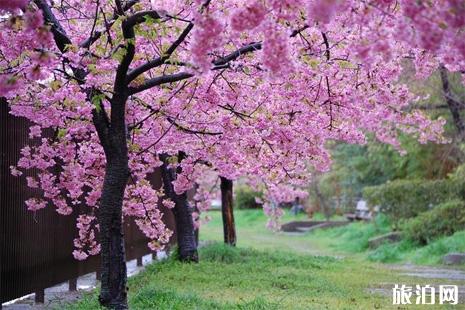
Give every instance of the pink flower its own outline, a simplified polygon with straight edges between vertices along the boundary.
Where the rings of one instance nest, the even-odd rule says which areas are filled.
[[[193,42],[191,45],[192,60],[194,64],[198,66],[200,72],[206,72],[211,66],[211,62],[209,59],[208,54],[216,48],[222,45],[222,41],[221,36],[224,28],[223,24],[219,20],[212,16],[205,16],[198,14],[195,21],[195,25],[193,33]]]
[[[8,75],[4,75],[0,76],[0,96],[5,96],[9,94],[11,92],[19,88],[21,85],[16,77]]]
[[[30,130],[29,134],[29,138],[31,138],[40,137],[41,135],[41,127],[36,125],[37,126],[32,126],[28,129]]]
[[[316,21],[325,24],[329,23],[334,15],[339,11],[340,11],[345,3],[345,1],[341,0],[315,0],[308,5],[308,14],[309,20]]]
[[[78,260],[85,260],[88,256],[87,254],[82,251],[78,250],[74,250],[72,254],[73,254],[74,258]]]
[[[17,169],[18,168],[14,166],[10,166],[10,170],[12,175],[15,176],[21,176],[22,174],[22,172],[21,171]]]
[[[270,71],[272,76],[276,76],[280,75],[283,76],[288,74],[293,71],[293,63],[289,55],[288,41],[286,36],[272,26],[267,29],[266,33],[266,37],[264,42],[263,47],[262,61],[264,66]]]
[[[25,201],[25,203],[28,210],[32,211],[36,211],[44,208],[47,206],[47,202],[41,199],[33,198],[31,198]]]
[[[44,24],[43,15],[41,10],[38,10],[33,12],[31,11],[27,11],[24,15],[24,16],[26,23],[26,29],[29,30],[34,30],[40,27]]]
[[[166,199],[163,200],[163,205],[168,208],[170,209],[174,208],[175,204],[172,200]]]
[[[17,10],[18,9],[23,9],[29,2],[29,0],[0,0],[0,10],[13,11]]]
[[[259,26],[265,17],[266,13],[266,9],[261,2],[257,1],[250,6],[240,9],[235,10],[232,14],[231,21],[231,27],[233,30],[241,32],[246,30],[250,30],[255,28]]]

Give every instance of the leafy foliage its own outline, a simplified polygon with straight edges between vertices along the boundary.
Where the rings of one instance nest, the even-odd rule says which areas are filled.
[[[457,231],[465,229],[465,203],[459,199],[441,204],[429,211],[422,213],[416,217],[406,222],[402,227],[406,237],[413,242],[420,244],[426,244],[439,237],[451,235]]]
[[[256,203],[256,198],[258,198],[262,199],[263,197],[263,193],[254,191],[250,188],[246,186],[238,186],[235,192],[235,206],[240,209],[248,209],[261,208],[261,204]]]
[[[456,180],[448,179],[443,180],[434,180],[430,181],[424,180],[396,180],[382,185],[364,188],[364,196],[372,206],[379,205],[382,212],[386,214],[392,221],[396,227],[401,219],[406,219],[414,217],[423,212],[428,210],[434,206],[445,202],[463,197],[464,183]]]

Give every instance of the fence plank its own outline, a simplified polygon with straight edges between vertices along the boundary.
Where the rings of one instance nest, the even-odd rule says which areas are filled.
[[[81,275],[98,271],[100,264],[99,257],[92,257],[80,263],[72,257],[73,240],[77,235],[75,222],[80,210],[76,208],[71,215],[67,216],[58,215],[51,206],[34,213],[26,210],[24,202],[28,198],[41,195],[40,190],[33,190],[27,187],[25,177],[34,175],[35,171],[29,171],[19,178],[11,175],[9,166],[17,164],[21,148],[30,143],[28,136],[30,123],[26,119],[15,117],[9,114],[6,102],[0,98],[0,243],[2,247],[0,255],[0,275],[1,303],[5,302],[33,292],[39,293],[39,298],[43,289],[69,280],[73,281]],[[135,259],[150,253],[145,236],[139,230],[131,219],[125,219],[125,243],[127,251],[126,256],[127,260]],[[171,211],[161,206],[164,212],[164,221],[170,229],[174,230],[174,220]],[[156,170],[151,179],[153,186],[158,189],[161,185],[160,172]],[[173,235],[171,242],[175,240]]]

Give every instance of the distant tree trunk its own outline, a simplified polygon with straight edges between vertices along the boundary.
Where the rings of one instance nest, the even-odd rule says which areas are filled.
[[[180,261],[189,262],[198,262],[197,242],[196,241],[194,225],[192,215],[192,209],[188,204],[187,195],[186,191],[182,194],[176,194],[172,183],[176,178],[176,172],[174,169],[168,168],[167,155],[163,153],[160,157],[163,162],[162,169],[162,176],[165,193],[175,204],[173,211],[175,222],[178,248]]]
[[[221,177],[221,192],[222,208],[222,212],[224,235],[224,242],[229,245],[236,246],[236,235],[234,218],[233,207],[233,181],[223,177]]]
[[[195,230],[194,235],[195,233],[195,239],[197,247],[199,246],[199,234],[200,226],[198,226]],[[197,214],[200,214],[199,210],[196,203],[195,203],[193,207],[194,212],[197,212]],[[199,187],[197,183],[195,183],[194,188],[194,194],[197,190],[198,188]]]
[[[440,64],[440,74],[442,83],[443,93],[446,99],[446,101],[453,118],[454,124],[457,129],[460,141],[464,138],[465,132],[465,125],[462,118],[460,112],[463,108],[463,103],[457,100],[454,96],[451,89],[450,90],[450,85],[448,77],[448,72],[444,65]]]
[[[318,180],[316,180],[315,183],[315,192],[321,208],[321,210],[323,213],[325,217],[326,221],[329,221],[331,216],[331,213],[328,205],[325,198],[322,194],[319,187]]]

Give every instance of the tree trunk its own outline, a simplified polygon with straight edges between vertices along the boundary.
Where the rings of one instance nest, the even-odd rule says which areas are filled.
[[[451,90],[448,76],[448,72],[444,65],[440,65],[440,73],[443,91],[448,106],[453,118],[454,124],[458,132],[459,140],[461,140],[464,138],[465,130],[465,125],[463,121],[462,117],[460,113],[463,107],[463,103],[454,98],[454,95]]]
[[[122,206],[124,193],[128,178],[128,166],[121,162],[107,163],[99,211],[100,238],[101,250],[101,290],[99,298],[101,305],[113,309],[127,309],[127,292],[126,281],[127,281],[125,257],[124,238],[122,222]]]
[[[233,181],[223,177],[221,177],[221,186],[220,184],[221,189],[222,209],[223,226],[224,234],[224,243],[232,246],[236,246],[236,235],[234,218],[233,209]]]
[[[176,194],[172,183],[176,177],[176,170],[168,168],[167,161],[168,156],[164,154],[160,156],[160,157],[163,162],[162,169],[162,176],[165,193],[175,204],[173,211],[175,221],[179,260],[185,262],[198,262],[197,241],[196,243],[195,230],[192,215],[192,209],[188,204],[186,191],[182,194]]]
[[[106,120],[94,113],[94,123],[105,151],[106,163],[104,180],[98,213],[98,219],[100,230],[99,236],[101,249],[101,289],[99,299],[101,305],[111,309],[127,309],[127,278],[125,258],[124,235],[122,221],[122,209],[125,190],[129,176],[128,153],[125,119],[125,104],[127,99],[125,95],[116,94],[112,100],[111,121],[111,126],[105,125]]]
[[[196,227],[194,233],[195,235],[195,239],[196,245],[198,248],[199,242],[199,234],[200,226]],[[194,203],[193,210],[195,212],[198,214],[200,214],[199,210],[196,203]],[[197,185],[199,184],[195,183],[194,188],[194,195],[197,190],[199,186]]]
[[[315,192],[321,208],[321,210],[323,213],[325,217],[326,221],[329,221],[331,217],[331,212],[327,202],[325,198],[320,191],[319,184],[319,179],[316,179],[314,185],[315,183]]]

